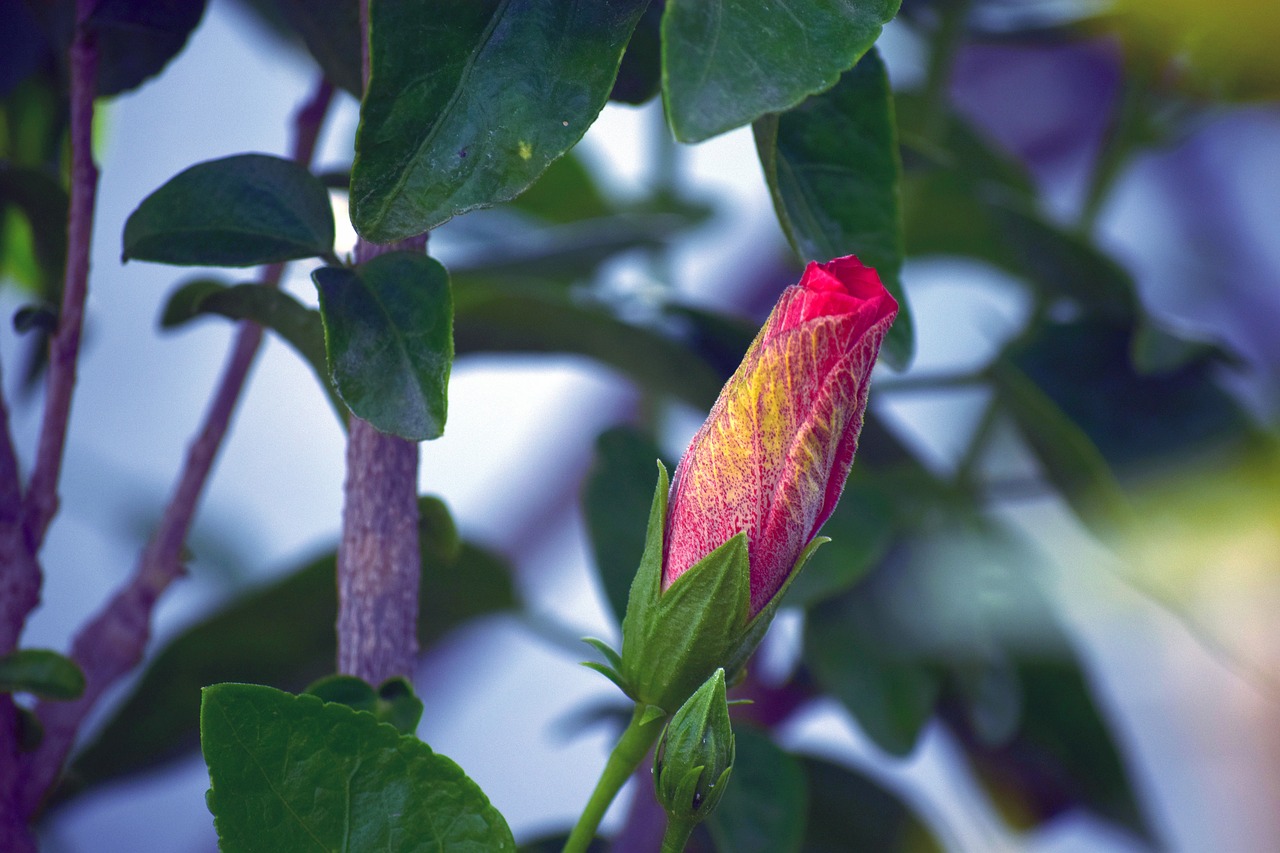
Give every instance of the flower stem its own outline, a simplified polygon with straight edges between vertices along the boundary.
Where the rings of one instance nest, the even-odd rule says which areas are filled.
[[[592,794],[564,848],[562,853],[584,853],[595,836],[597,828],[618,792],[642,761],[662,730],[665,718],[659,717],[645,721],[647,706],[638,702],[630,721],[613,750]]]
[[[674,818],[669,817],[665,833],[662,840],[661,853],[683,853],[697,822],[693,820]]]

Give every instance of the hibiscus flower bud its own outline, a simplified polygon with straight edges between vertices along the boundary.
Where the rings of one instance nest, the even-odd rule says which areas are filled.
[[[864,416],[870,377],[881,343],[898,307],[872,270],[850,255],[824,264],[809,263],[799,284],[786,289],[679,464],[668,495],[665,469],[660,468],[644,555],[633,585],[624,622],[622,655],[604,670],[636,700],[672,712],[719,667],[735,675],[762,638],[785,589],[819,543],[818,530],[833,511],[850,470]]]
[[[691,567],[739,532],[747,532],[751,587],[751,614],[759,613],[783,586],[804,550],[834,509],[849,473],[863,421],[870,376],[883,338],[897,312],[897,304],[872,270],[850,255],[825,264],[809,263],[799,284],[787,288],[678,465],[669,497],[662,587],[666,589]]]

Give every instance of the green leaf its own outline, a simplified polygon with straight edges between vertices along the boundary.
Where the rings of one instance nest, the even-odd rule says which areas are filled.
[[[23,692],[54,700],[74,700],[83,693],[85,685],[84,675],[74,662],[62,655],[51,650],[35,649],[20,649],[0,658],[0,693]]]
[[[646,541],[646,521],[652,498],[651,484],[655,461],[662,456],[653,440],[628,427],[616,427],[602,433],[597,439],[595,464],[585,483],[582,501],[598,575],[614,614],[620,622],[625,614],[629,593]]]
[[[20,334],[24,334],[35,331],[47,335],[51,335],[56,332],[58,323],[58,310],[55,306],[45,303],[23,305],[13,315],[12,324],[15,331]]]
[[[558,0],[454,0],[425,7],[416,2],[386,0],[372,5],[370,29],[371,75],[357,133],[351,197],[353,223],[362,236],[373,242],[388,242],[422,233],[459,213],[514,198],[581,138],[607,100],[624,48],[646,4],[643,0],[619,0],[609,3],[565,3]]]
[[[485,796],[454,762],[433,752],[427,745],[348,707],[307,695],[295,696],[267,687],[243,684],[220,684],[202,690],[201,743],[212,781],[208,799],[223,850],[268,849],[282,853],[295,850],[396,851],[443,850],[480,853],[516,849],[508,826]]]
[[[501,286],[475,280],[455,289],[457,355],[476,353],[568,353],[586,356],[623,373],[646,389],[672,395],[701,410],[709,409],[720,391],[725,378],[683,344],[654,330],[622,321],[604,307],[580,300],[563,288]]]
[[[265,683],[296,691],[332,671],[336,654],[336,556],[331,552],[272,582],[247,592],[175,638],[155,656],[134,688],[93,741],[77,754],[59,797],[64,798],[92,786],[185,754],[196,745],[200,687],[224,681]],[[445,511],[438,498],[422,498],[419,502],[423,562],[418,629],[419,647],[426,651],[451,630],[472,619],[516,606],[509,567],[502,558],[467,542],[448,548],[438,520]]]
[[[351,411],[383,432],[416,441],[438,438],[443,432],[447,413],[447,387],[454,354],[452,298],[447,270],[435,260],[424,255],[401,251],[378,256],[354,269],[327,267],[315,270],[312,275],[318,289],[330,373],[338,392]]]
[[[658,94],[661,86],[661,25],[665,4],[659,0],[650,0],[637,24],[624,53],[610,96],[610,100],[635,105],[643,104]]]
[[[160,72],[182,49],[201,19],[205,6],[204,0],[101,0],[94,6],[88,22],[95,34],[98,52],[97,88],[99,96],[108,97],[133,89]]]
[[[884,65],[873,48],[830,89],[779,115],[772,114],[759,119],[754,126],[757,147],[778,218],[794,250],[802,261],[824,261],[851,254],[877,270],[882,282],[900,304],[899,315],[885,339],[884,352],[891,365],[906,368],[914,349],[913,322],[902,286],[903,236],[899,197],[902,169],[899,157],[892,98]]]
[[[511,202],[513,208],[548,222],[562,224],[607,216],[611,209],[581,158],[573,151],[552,162],[530,187]]]
[[[718,807],[706,822],[718,850],[724,853],[785,853],[800,850],[805,831],[804,814],[809,795],[804,773],[798,761],[777,746],[767,734],[751,726],[739,726],[735,730],[735,755],[731,777]]]
[[[803,847],[805,853],[845,853],[852,850],[886,853],[939,853],[945,849],[920,818],[897,796],[866,777],[849,769],[820,759],[806,757],[801,761],[810,792]]]
[[[291,161],[261,154],[244,154],[197,164],[177,175],[145,199],[126,221],[123,240],[123,258],[191,266],[220,266],[243,267],[310,257],[331,255],[335,228],[327,188],[304,168]]]
[[[328,80],[337,86],[359,98],[363,90],[359,11],[359,0],[273,0],[275,7],[283,19],[300,37]]]
[[[941,685],[940,674],[923,656],[916,627],[904,618],[904,590],[911,580],[901,574],[905,555],[895,551],[878,570],[852,589],[809,610],[805,623],[804,658],[819,685],[842,702],[856,718],[860,727],[878,745],[893,755],[905,755],[912,750],[925,723],[931,718]],[[919,618],[930,618],[925,612]]]
[[[697,142],[755,120],[766,113],[781,112],[834,85],[842,72],[854,65],[878,38],[883,25],[894,17],[902,0],[838,0],[834,2],[763,4],[749,0],[669,0],[662,22],[664,105],[677,140]]]

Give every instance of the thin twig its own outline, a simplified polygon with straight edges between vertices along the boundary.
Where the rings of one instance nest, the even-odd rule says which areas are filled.
[[[70,120],[71,184],[68,219],[68,250],[63,295],[57,330],[51,339],[44,412],[30,484],[25,495],[23,527],[30,551],[36,553],[57,510],[59,483],[76,375],[87,289],[98,173],[92,154],[92,129],[97,81],[98,52],[95,37],[86,21],[95,0],[78,0],[76,30],[70,49]]]
[[[78,634],[72,646],[71,657],[85,673],[86,689],[79,699],[69,702],[41,702],[35,710],[46,732],[39,749],[26,757],[23,805],[29,817],[37,810],[59,775],[82,721],[102,694],[141,662],[150,634],[151,615],[159,595],[185,570],[180,556],[202,493],[264,335],[259,325],[245,321],[240,325],[221,378],[199,432],[189,448],[182,471],[156,532],[143,550],[131,579]],[[311,161],[319,131],[334,93],[331,85],[323,81],[296,116],[294,158],[305,165]],[[283,275],[283,265],[276,264],[265,270],[265,283],[275,286]]]

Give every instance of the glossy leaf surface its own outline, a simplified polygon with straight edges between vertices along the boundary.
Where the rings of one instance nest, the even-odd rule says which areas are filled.
[[[626,44],[646,3],[636,0],[577,4],[551,0],[452,0],[427,6],[405,0],[386,0],[372,5],[370,31],[372,73],[363,105],[352,175],[352,219],[358,231],[372,242],[387,242],[419,234],[465,211],[514,198],[582,137],[608,98]]]
[[[896,367],[906,367],[914,350],[913,322],[901,281],[903,250],[902,218],[899,201],[902,174],[891,95],[885,66],[873,48],[832,89],[810,98],[787,112],[763,117],[754,126],[757,147],[779,220],[800,261],[823,261],[851,254],[877,270],[882,282],[899,303],[899,313],[883,344],[884,356]]]
[[[764,4],[747,0],[670,0],[662,22],[664,100],[669,121],[679,141],[696,142],[750,122],[767,113],[786,111],[812,94],[826,90],[872,46],[883,27],[897,12],[901,0],[836,0]]]
[[[281,158],[258,154],[244,154],[198,164],[180,173],[145,199],[126,221],[123,240],[123,260],[136,259],[177,265],[242,267],[331,254],[335,227],[327,190],[322,183],[301,166]]]

